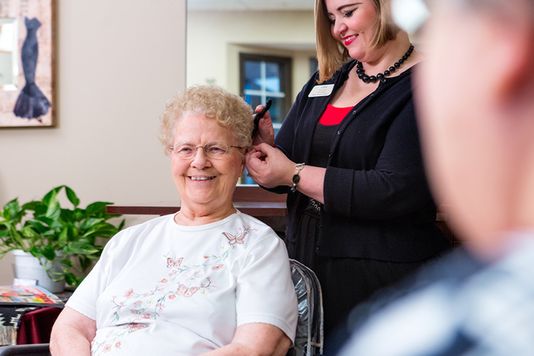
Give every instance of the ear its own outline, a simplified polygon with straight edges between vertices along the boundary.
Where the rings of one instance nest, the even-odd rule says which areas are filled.
[[[512,17],[497,17],[492,20],[495,22],[499,22],[494,28],[495,37],[492,46],[495,45],[495,50],[490,53],[482,55],[494,55],[499,60],[495,62],[496,66],[493,73],[488,73],[488,76],[494,76],[493,80],[488,81],[493,82],[494,86],[493,90],[495,102],[505,106],[518,104],[518,101],[525,99],[525,95],[532,96],[531,90],[534,82],[534,26],[531,19],[530,14],[521,14],[517,13]]]
[[[514,38],[510,39],[508,47],[509,51],[505,61],[501,62],[502,70],[501,80],[498,84],[496,93],[502,104],[515,102],[525,97],[525,90],[532,86],[534,79],[534,36],[522,33]]]

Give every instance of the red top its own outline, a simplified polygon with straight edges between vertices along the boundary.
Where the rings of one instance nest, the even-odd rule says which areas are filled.
[[[328,104],[326,109],[320,118],[319,123],[325,126],[330,126],[337,125],[343,121],[346,116],[354,107],[336,107],[330,104]]]

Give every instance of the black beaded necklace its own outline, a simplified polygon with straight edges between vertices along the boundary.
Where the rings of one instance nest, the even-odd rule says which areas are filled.
[[[365,73],[362,62],[356,60],[356,72],[359,78],[365,83],[374,83],[378,81],[385,82],[386,78],[395,72],[410,56],[414,49],[414,47],[411,43],[410,46],[401,58],[386,70],[383,72],[375,75],[369,76]]]

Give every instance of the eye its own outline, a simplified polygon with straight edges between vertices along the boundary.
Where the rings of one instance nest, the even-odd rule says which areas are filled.
[[[191,146],[181,145],[183,146],[179,146],[174,149],[174,152],[180,155],[190,155],[193,151],[193,147]]]
[[[348,17],[347,18],[352,16],[355,10],[356,9],[352,9],[352,10],[347,11],[343,13],[344,17]]]
[[[220,156],[225,154],[227,150],[226,149],[224,146],[220,145],[210,145],[206,147],[207,154],[213,156]]]

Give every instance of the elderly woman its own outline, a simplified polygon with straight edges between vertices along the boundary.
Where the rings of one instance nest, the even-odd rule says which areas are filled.
[[[232,203],[233,192],[244,167],[244,154],[251,141],[252,110],[242,99],[217,87],[200,86],[189,89],[170,103],[164,112],[162,126],[162,141],[171,158],[172,175],[181,199],[181,210],[174,214],[160,217],[122,231],[109,241],[98,263],[69,300],[54,326],[51,341],[53,355],[196,355],[205,353],[211,355],[285,355],[292,342],[296,330],[297,309],[286,249],[273,230],[261,222],[236,210]]]

